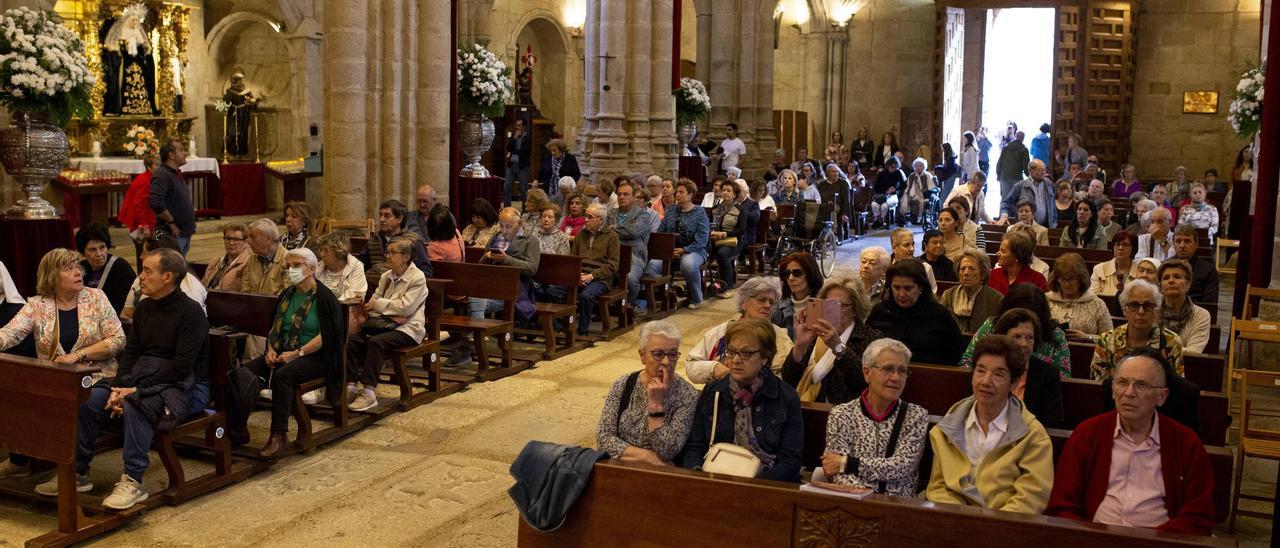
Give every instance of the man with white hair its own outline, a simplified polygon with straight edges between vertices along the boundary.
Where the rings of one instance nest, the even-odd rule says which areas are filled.
[[[1168,209],[1163,207],[1155,207],[1149,214],[1149,222],[1146,233],[1139,234],[1138,247],[1135,251],[1134,260],[1138,261],[1149,257],[1163,261],[1176,256],[1173,235],[1171,230],[1172,216]]]
[[[636,191],[641,189],[631,182],[623,182],[615,190],[618,202],[618,207],[609,211],[606,224],[616,232],[620,244],[630,245],[632,257],[631,268],[628,274],[628,293],[627,302],[632,303],[640,314],[645,314],[645,305],[637,301],[641,284],[640,280],[648,260],[647,250],[650,234],[659,222],[655,213],[649,210],[636,200]],[[656,179],[661,185],[661,177],[650,176],[649,181]]]
[[[1016,216],[1018,204],[1027,201],[1035,204],[1035,221],[1041,225],[1050,228],[1057,226],[1057,210],[1054,203],[1055,195],[1053,184],[1046,176],[1046,167],[1042,161],[1036,159],[1031,161],[1028,167],[1029,176],[1016,184],[1004,197],[1001,204],[1002,214],[998,224],[1006,224],[1009,218]]]
[[[864,291],[873,307],[877,303],[881,301],[884,289],[884,276],[892,261],[891,254],[882,247],[870,246],[863,249],[860,254],[860,261],[859,278],[863,286]]]
[[[277,295],[286,285],[284,266],[287,250],[279,243],[280,233],[277,225],[270,219],[262,218],[248,224],[249,232],[248,244],[253,255],[242,271],[239,292],[269,295]]]
[[[524,233],[519,211],[508,206],[500,211],[498,217],[499,234],[495,235],[480,262],[487,264],[494,264],[520,268],[521,287],[530,287],[537,272],[541,254],[540,244],[537,238]],[[501,300],[478,298],[469,298],[468,303],[468,316],[478,319],[502,311],[504,304]],[[449,347],[450,353],[448,365],[457,366],[470,362],[472,358],[471,341],[465,336],[461,336],[456,344]],[[533,303],[522,299],[516,299],[516,320],[526,320],[533,315]]]
[[[591,203],[586,208],[586,223],[583,228],[574,238],[571,244],[571,253],[582,258],[580,279],[579,284],[577,330],[579,336],[587,336],[595,305],[595,300],[609,289],[612,280],[618,269],[620,249],[618,233],[605,222],[609,209],[601,203]]]
[[[417,208],[407,212],[405,220],[405,229],[413,232],[419,236],[423,242],[431,241],[426,232],[427,222],[431,211],[438,203],[436,190],[431,185],[422,185],[417,189],[416,198]],[[447,202],[445,206],[447,210]]]

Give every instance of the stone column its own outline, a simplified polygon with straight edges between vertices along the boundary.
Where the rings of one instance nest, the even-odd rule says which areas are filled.
[[[649,137],[650,156],[648,172],[668,176],[676,176],[679,153],[679,144],[674,128],[675,100],[672,94],[672,45],[670,39],[653,39],[650,44]],[[674,24],[671,18],[674,7],[674,0],[652,0],[652,32],[655,37],[669,36],[673,41],[680,38],[672,35]]]
[[[408,201],[419,183],[430,182],[442,196],[448,193],[450,57],[453,53],[450,36],[450,7],[448,3],[404,0],[366,3],[326,0],[324,23],[324,129],[322,134],[325,144],[325,214],[346,219],[371,216],[380,202],[392,198]]]
[[[696,7],[699,16],[697,77],[707,85],[712,103],[711,115],[702,132],[709,139],[717,142],[723,138],[725,125],[732,121],[738,125],[740,137],[747,146],[748,154],[743,158],[740,166],[748,177],[758,175],[772,158],[772,153],[778,143],[772,123],[773,52],[772,47],[773,27],[772,14],[776,4],[760,0],[743,0],[735,4],[714,3],[709,0],[698,0]]]
[[[634,66],[640,58],[647,64],[648,48],[635,51],[629,47],[634,33],[650,32],[645,20],[649,18],[649,13],[634,13],[635,18],[628,19],[629,2],[622,0],[589,0],[585,30],[587,34],[585,60],[587,74],[580,162],[585,177],[590,181],[630,173],[629,150],[632,143],[628,133],[626,117],[633,109],[627,105],[630,94],[643,84],[647,91],[647,81],[634,81]]]

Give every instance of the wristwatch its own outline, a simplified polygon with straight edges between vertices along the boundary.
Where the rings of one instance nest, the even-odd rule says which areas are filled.
[[[302,357],[305,356],[305,352],[304,347],[299,347],[298,352],[298,357]]]
[[[845,352],[846,348],[846,344],[842,343],[840,343],[833,349],[836,355],[837,354],[842,354]]]

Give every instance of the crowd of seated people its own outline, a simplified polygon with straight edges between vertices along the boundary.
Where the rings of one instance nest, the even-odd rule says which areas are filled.
[[[223,251],[197,279],[164,234],[147,242],[140,275],[110,253],[110,235],[102,227],[88,226],[76,237],[79,251],[57,250],[42,260],[38,295],[24,300],[8,283],[0,283],[3,349],[31,339],[36,355],[68,363],[85,362],[103,367],[82,414],[77,489],[85,490],[96,427],[115,415],[125,417],[125,474],[104,505],[124,509],[148,497],[140,482],[150,440],[160,425],[202,412],[209,401],[206,337],[180,335],[208,330],[202,306],[209,288],[272,295],[278,301],[269,334],[243,361],[272,391],[270,430],[259,455],[270,459],[284,451],[296,387],[323,377],[327,388],[301,397],[305,406],[324,400],[362,412],[376,407],[379,378],[391,351],[421,344],[426,336],[425,303],[432,262],[464,262],[467,247],[483,249],[483,262],[520,268],[522,294],[559,301],[577,291],[576,329],[586,335],[601,295],[618,279],[627,279],[630,312],[645,315],[640,279],[663,269],[647,255],[652,232],[675,233],[674,266],[689,309],[702,305],[704,262],[716,257],[723,296],[736,297],[737,313],[700,334],[682,336],[675,324],[659,319],[640,324],[640,369],[613,382],[600,417],[596,445],[614,458],[698,469],[715,445],[736,444],[759,463],[755,478],[800,481],[804,443],[802,401],[832,404],[820,469],[830,481],[930,501],[1204,534],[1212,524],[1202,447],[1194,431],[1156,411],[1184,380],[1182,353],[1206,351],[1219,278],[1212,262],[1196,254],[1201,235],[1213,221],[1203,184],[1174,182],[1176,204],[1160,186],[1150,195],[1159,199],[1125,231],[1112,202],[1134,177],[1127,165],[1108,199],[1095,161],[1055,188],[1036,162],[1004,198],[1003,225],[1018,217],[1001,237],[994,260],[979,246],[979,222],[992,221],[984,205],[986,174],[969,166],[945,180],[957,184],[915,256],[915,234],[899,226],[887,245],[863,248],[860,265],[824,278],[813,255],[800,250],[778,260],[776,273],[739,278],[738,258],[774,207],[809,200],[831,202],[830,215],[851,214],[849,193],[867,185],[851,158],[851,171],[830,162],[820,178],[812,161],[789,168],[777,162],[772,189],[735,171],[720,180],[709,211],[700,208],[700,189],[690,180],[647,179],[558,184],[560,205],[536,188],[524,193],[524,212],[476,199],[462,228],[431,194],[412,212],[396,199],[380,204],[377,227],[360,252],[340,233],[319,234],[306,204],[287,204],[284,231],[268,219],[222,226]],[[1068,339],[1095,345],[1090,369],[1118,410],[1079,424],[1055,473],[1047,428],[1065,426],[1063,382],[1072,372]],[[919,160],[905,173],[894,150],[886,145],[869,210],[876,224],[922,214],[925,194],[940,184]],[[959,401],[932,427],[923,408],[902,398],[914,363],[969,369],[972,395]],[[1164,438],[1186,455],[1165,464],[1171,473],[1200,475],[1178,486],[1125,483],[1092,452],[1144,454],[1149,466],[1160,466]],[[532,283],[542,254],[581,256],[580,284],[556,292]],[[153,401],[136,395],[140,389],[182,404],[183,414],[155,416]],[[460,296],[471,318],[497,313],[503,302]],[[452,366],[471,359],[467,337],[455,334],[448,350]],[[30,459],[12,454],[0,476],[30,473]],[[932,448],[928,483],[917,486],[917,472],[926,447]],[[1141,506],[1117,501],[1119,489],[1135,489],[1146,498]],[[341,332],[340,303],[352,303],[349,334]],[[1113,319],[1103,298],[1118,297],[1124,320]],[[1111,248],[1114,257],[1091,267],[1084,257]],[[631,271],[620,272],[620,246],[631,246]],[[163,382],[137,375],[138,367],[159,367]],[[1070,252],[1035,257],[1054,241]],[[681,340],[694,342],[679,373]],[[125,337],[119,318],[131,317],[135,328]],[[56,482],[39,486],[40,493],[56,493]]]

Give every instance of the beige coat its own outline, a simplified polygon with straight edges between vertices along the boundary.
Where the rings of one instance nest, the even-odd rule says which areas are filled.
[[[1052,318],[1056,322],[1070,324],[1068,328],[1092,335],[1098,335],[1113,328],[1113,322],[1105,302],[1091,292],[1087,291],[1082,295],[1073,299],[1068,299],[1055,290],[1046,294],[1048,300]]]
[[[257,256],[252,251],[246,252],[249,256],[245,268],[241,271],[240,292],[270,295],[278,295],[287,285],[285,269],[284,265],[287,251],[282,245],[277,244],[275,255],[265,268]]]

